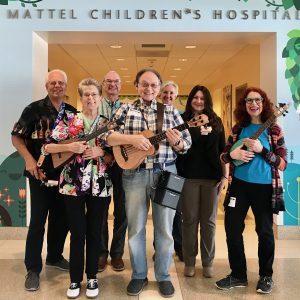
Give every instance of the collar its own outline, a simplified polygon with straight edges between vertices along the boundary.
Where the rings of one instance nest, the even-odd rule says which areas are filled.
[[[122,105],[121,104],[118,98],[116,101],[112,102],[108,99],[109,98],[104,97],[103,98],[108,106],[112,107],[113,108],[118,108]]]
[[[146,110],[150,108],[155,111],[157,111],[157,101],[156,99],[152,100],[150,106],[146,105],[144,100],[142,98],[138,99],[140,100],[140,107]]]

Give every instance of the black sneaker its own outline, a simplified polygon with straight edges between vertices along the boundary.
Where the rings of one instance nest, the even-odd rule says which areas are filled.
[[[80,283],[71,283],[67,291],[67,297],[71,299],[75,299],[76,298],[80,295],[80,291],[81,287]]]
[[[247,287],[248,283],[247,279],[242,279],[236,278],[230,275],[228,275],[228,276],[220,280],[215,283],[216,287],[223,290],[228,290],[237,287]]]
[[[87,279],[86,293],[86,297],[89,298],[96,298],[98,295],[99,294],[98,281],[97,279]]]
[[[50,268],[54,268],[64,271],[69,271],[69,262],[65,259],[64,258],[59,261],[54,263],[53,263],[46,261],[46,266]]]
[[[159,292],[161,296],[166,298],[173,297],[175,292],[175,290],[173,284],[172,285],[171,281],[160,281],[159,283],[158,281],[159,288]]]
[[[148,279],[146,278],[144,279],[132,279],[128,285],[127,288],[127,294],[131,296],[135,296],[140,294],[145,286],[148,284]]]
[[[268,276],[261,276],[257,284],[256,289],[257,293],[267,294],[271,293],[273,285],[273,282],[272,277]]]
[[[25,290],[30,291],[35,291],[39,289],[39,284],[40,280],[39,277],[39,273],[29,270],[26,276],[25,285]]]

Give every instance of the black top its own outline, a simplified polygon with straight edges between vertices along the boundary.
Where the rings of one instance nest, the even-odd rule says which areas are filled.
[[[41,152],[41,148],[53,127],[55,121],[58,114],[58,112],[52,104],[48,96],[46,98],[33,102],[26,107],[23,111],[19,120],[15,124],[11,133],[12,135],[16,135],[24,138],[28,150],[37,161],[40,156]],[[42,167],[46,174],[48,179],[58,179],[61,169],[56,169],[54,170],[51,157],[50,155],[47,155],[44,162]],[[65,112],[68,111],[76,112],[76,109],[72,106],[66,103],[65,106]],[[30,177],[30,173],[25,170],[24,173],[25,176]]]
[[[201,179],[220,180],[223,174],[222,171],[220,159],[220,155],[225,147],[225,140],[224,129],[222,125],[222,131],[217,133],[214,129],[206,135],[201,134],[201,129],[197,127],[188,128],[192,139],[192,146],[185,155],[178,156],[176,166],[177,164],[178,174],[188,179]]]

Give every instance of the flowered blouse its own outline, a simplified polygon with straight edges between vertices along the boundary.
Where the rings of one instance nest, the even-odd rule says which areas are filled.
[[[59,192],[66,195],[79,196],[86,194],[90,194],[94,196],[103,197],[111,196],[111,191],[112,183],[107,172],[108,171],[108,167],[100,157],[94,159],[88,160],[83,159],[81,154],[78,154],[74,159],[65,165],[60,175],[59,184]],[[76,114],[72,113],[67,113],[65,118],[59,122],[52,132],[51,137],[54,142],[58,142],[64,140],[72,138],[79,138],[90,133],[88,130],[88,125],[83,114],[81,113]],[[102,144],[101,135],[90,141],[91,146]],[[104,119],[100,118],[93,131],[99,129],[103,123]]]

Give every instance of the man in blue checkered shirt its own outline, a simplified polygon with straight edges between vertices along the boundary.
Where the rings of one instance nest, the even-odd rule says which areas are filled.
[[[130,170],[123,170],[123,185],[126,197],[126,213],[128,220],[128,232],[130,259],[132,268],[132,277],[127,289],[127,294],[132,296],[140,294],[144,287],[148,283],[147,274],[146,241],[146,225],[150,199],[152,203],[152,213],[154,229],[155,247],[155,259],[154,266],[155,276],[158,283],[160,295],[171,298],[174,294],[174,288],[170,280],[169,269],[172,260],[173,246],[172,229],[175,210],[160,205],[153,202],[155,187],[160,173],[163,168],[168,171],[176,173],[175,159],[177,155],[185,153],[191,147],[191,138],[188,130],[180,131],[172,128],[184,123],[177,109],[169,105],[164,105],[162,131],[166,131],[166,140],[159,142],[159,152],[154,156],[147,156],[143,163],[136,169]],[[111,132],[107,138],[107,143],[112,146],[129,144],[138,150],[146,151],[152,146],[149,140],[140,133],[145,130],[150,130],[157,135],[157,102],[156,98],[159,92],[162,81],[159,73],[153,69],[141,69],[136,76],[135,83],[139,96],[139,100],[132,104],[123,104],[116,112],[113,119],[120,121],[124,124],[121,128],[121,132]]]

